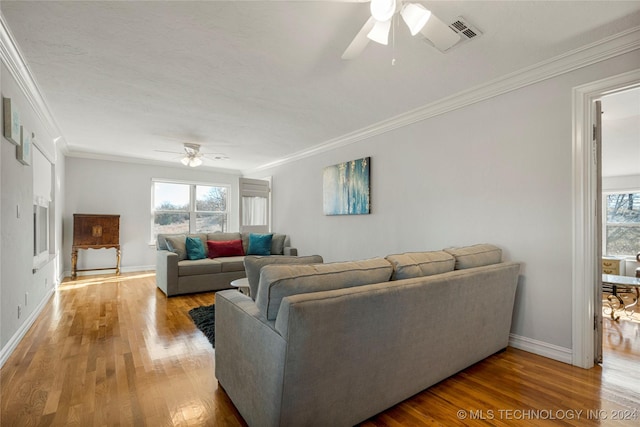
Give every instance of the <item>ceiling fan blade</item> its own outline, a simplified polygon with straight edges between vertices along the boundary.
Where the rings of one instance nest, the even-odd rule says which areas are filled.
[[[204,155],[203,157],[210,160],[217,161],[222,161],[231,159],[226,155],[221,153],[212,153],[209,155]]]
[[[162,153],[179,154],[184,154],[181,152],[173,151],[159,150],[155,150],[153,151]]]
[[[432,14],[426,24],[420,32],[426,38],[438,49],[441,51],[445,51],[459,42],[460,36],[446,24],[434,15]]]
[[[364,25],[356,35],[353,40],[343,53],[342,59],[347,60],[352,59],[356,57],[365,49],[369,42],[367,35],[372,29],[377,21],[371,16]]]
[[[372,30],[367,34],[367,38],[380,44],[384,45],[388,45],[388,40],[391,27],[391,19],[387,21],[376,21]]]

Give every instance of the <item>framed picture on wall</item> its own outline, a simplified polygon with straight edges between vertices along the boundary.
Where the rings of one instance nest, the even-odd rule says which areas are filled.
[[[25,165],[31,165],[32,147],[32,133],[21,126],[21,143],[18,145],[16,153],[18,161]]]
[[[20,115],[18,111],[13,106],[10,98],[3,98],[3,126],[4,134],[5,138],[11,142],[16,145],[20,145]]]
[[[325,168],[323,174],[323,209],[325,215],[361,215],[370,213],[370,157],[363,158],[333,165]]]

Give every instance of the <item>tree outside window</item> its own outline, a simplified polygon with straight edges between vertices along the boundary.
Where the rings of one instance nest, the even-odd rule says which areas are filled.
[[[229,188],[225,186],[206,185],[187,183],[153,182],[153,218],[152,235],[153,239],[160,233],[210,233],[218,231],[227,231],[228,221],[228,202]]]
[[[206,186],[196,185],[196,231],[209,233],[219,231],[223,231],[227,230],[227,211],[228,189],[227,187]]]
[[[607,195],[605,199],[606,207],[605,241],[606,255],[611,256],[635,256],[640,250],[640,193],[617,193]]]

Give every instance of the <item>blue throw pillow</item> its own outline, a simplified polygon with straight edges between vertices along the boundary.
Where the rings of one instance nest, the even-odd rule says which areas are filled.
[[[249,236],[248,255],[271,255],[271,245],[273,234],[257,234],[251,233]]]
[[[185,247],[186,245],[187,258],[190,260],[195,260],[202,259],[206,258],[205,250],[204,249],[204,245],[201,239],[199,238],[186,237]]]

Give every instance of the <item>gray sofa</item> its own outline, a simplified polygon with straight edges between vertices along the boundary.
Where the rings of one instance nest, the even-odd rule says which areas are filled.
[[[241,240],[244,252],[247,253],[249,246],[249,233],[229,232],[219,232],[206,234],[158,234],[156,244],[156,285],[168,296],[200,292],[215,291],[231,288],[230,282],[246,276],[244,265],[244,256],[231,256],[212,258],[208,258],[208,252],[205,259],[188,260],[183,247],[170,248],[166,242],[180,239],[184,242],[186,236],[201,238],[206,251],[207,249],[206,241],[212,241],[223,242],[237,240]],[[274,233],[271,244],[271,255],[276,256],[280,255],[293,256],[297,255],[297,249],[290,246],[290,240],[287,235]]]
[[[513,262],[503,262],[500,248],[490,245],[476,245],[469,247],[433,252],[399,254],[364,261],[310,265],[268,265],[261,269],[256,301],[233,290],[216,293],[215,329],[216,343],[214,374],[249,426],[352,426],[398,403],[477,362],[507,347],[520,265]]]

